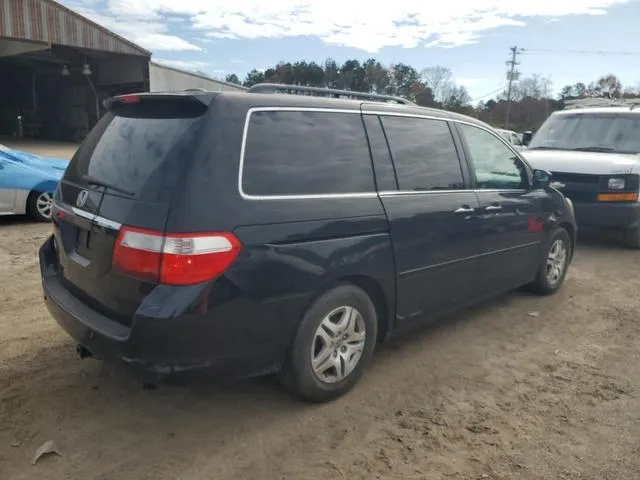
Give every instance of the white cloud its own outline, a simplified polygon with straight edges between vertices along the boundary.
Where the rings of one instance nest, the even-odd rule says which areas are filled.
[[[170,20],[177,16],[189,18],[190,25],[203,39],[218,38],[276,38],[302,36],[318,37],[326,43],[358,48],[373,53],[386,46],[415,47],[419,45],[453,47],[477,42],[484,33],[501,26],[525,26],[526,20],[534,17],[559,18],[570,15],[602,15],[613,5],[627,3],[632,0],[539,0],[535,2],[515,2],[511,0],[450,0],[438,7],[423,0],[395,0],[392,6],[377,7],[369,1],[319,0],[279,0],[272,2],[261,0],[106,0],[101,9],[96,9],[95,0],[65,0],[66,5],[83,5],[86,10],[110,19],[109,23],[100,22],[148,48],[156,50],[199,50],[198,46],[168,31]]]
[[[486,79],[482,78],[472,78],[460,77],[456,77],[455,80],[456,83],[467,88],[475,87],[482,84],[486,83]]]
[[[89,19],[118,34],[130,41],[146,49],[156,51],[202,51],[200,47],[176,35],[172,35],[169,28],[170,24],[169,19],[163,18],[155,11],[151,10],[145,15],[123,15],[111,9],[110,3],[105,7],[100,8],[96,5],[95,0],[69,0],[61,2]],[[174,16],[172,18],[181,18]]]

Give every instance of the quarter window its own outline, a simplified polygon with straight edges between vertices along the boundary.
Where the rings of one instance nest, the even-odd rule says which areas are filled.
[[[251,114],[245,148],[242,182],[243,191],[250,195],[302,195],[366,193],[375,192],[372,165],[362,119],[359,113],[310,112],[300,111],[259,111]]]
[[[464,189],[464,182],[460,164],[454,141],[449,127],[446,121],[416,118],[383,116],[382,121],[389,142],[400,190],[411,191],[447,190]]]
[[[476,180],[476,187],[480,189],[521,189],[526,188],[528,181],[526,168],[517,155],[495,136],[483,129],[465,124],[460,124],[460,129],[466,141],[471,159],[475,170]]]

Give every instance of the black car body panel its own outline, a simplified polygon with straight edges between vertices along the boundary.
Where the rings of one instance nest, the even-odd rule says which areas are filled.
[[[209,370],[228,376],[241,377],[277,371],[283,364],[299,323],[314,299],[331,287],[345,281],[359,286],[373,299],[379,318],[379,340],[405,328],[532,281],[538,270],[541,254],[551,231],[563,224],[575,240],[576,225],[568,201],[554,189],[532,187],[532,171],[523,159],[500,139],[520,171],[522,188],[480,188],[467,137],[460,125],[471,125],[500,138],[481,122],[450,113],[416,107],[285,95],[188,93],[168,96],[172,109],[165,109],[163,96],[153,95],[117,108],[84,142],[61,183],[55,199],[54,234],[39,251],[43,287],[49,311],[76,342],[98,356],[117,359],[154,376]],[[111,266],[123,232],[131,228],[179,236],[224,231],[238,240],[242,249],[222,273],[206,281],[182,285],[131,277]],[[151,156],[149,168],[126,164],[139,179],[117,183],[106,155],[125,141],[115,135],[114,145],[100,145],[104,132],[120,119],[135,133],[140,124],[152,132],[173,122],[191,125],[161,148],[152,138],[141,154]],[[417,150],[408,148],[405,139],[424,123],[402,123],[408,118],[427,120],[435,139],[429,147],[443,174],[422,176],[411,172]],[[103,167],[92,169],[81,164],[95,161]],[[429,183],[424,188],[412,181]]]

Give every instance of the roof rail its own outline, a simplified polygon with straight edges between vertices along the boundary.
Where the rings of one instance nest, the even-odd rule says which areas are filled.
[[[574,99],[565,101],[565,110],[574,109],[604,107],[627,107],[631,110],[640,105],[640,98],[626,98],[614,99],[598,97],[592,98]]]
[[[207,92],[208,90],[204,88],[198,87],[194,87],[196,88],[189,88],[182,90],[185,92],[192,91],[196,91]]]
[[[260,83],[249,88],[248,93],[278,93],[307,95],[318,96],[325,96],[335,98],[344,98],[368,100],[390,103],[394,103],[406,105],[413,105],[413,102],[403,98],[395,96],[383,95],[378,94],[326,88],[293,85],[269,83]]]

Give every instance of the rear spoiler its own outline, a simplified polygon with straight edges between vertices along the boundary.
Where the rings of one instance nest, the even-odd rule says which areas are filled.
[[[200,104],[208,106],[217,94],[214,92],[203,91],[194,89],[181,92],[163,92],[141,93],[135,93],[116,96],[108,98],[102,103],[107,110],[111,110],[126,105],[133,105],[141,103],[146,103],[152,101],[172,101],[175,103],[194,104]]]

